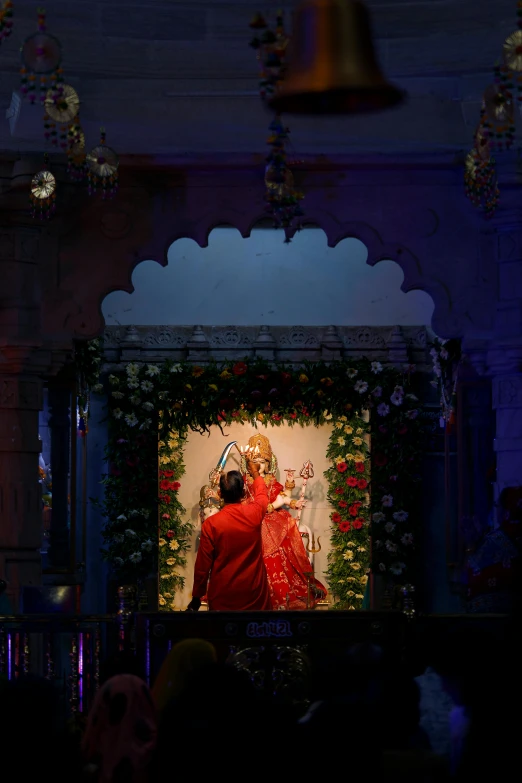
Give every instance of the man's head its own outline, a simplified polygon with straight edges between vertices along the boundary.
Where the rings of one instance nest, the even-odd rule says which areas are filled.
[[[244,482],[242,474],[236,470],[233,470],[223,473],[220,478],[220,491],[221,497],[225,504],[238,503],[243,499],[244,493]]]

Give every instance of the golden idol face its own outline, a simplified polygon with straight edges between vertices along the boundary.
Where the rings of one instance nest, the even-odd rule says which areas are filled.
[[[261,476],[262,476],[266,475],[269,471],[269,462],[261,457],[259,456],[254,459],[255,463],[259,465],[259,472]]]

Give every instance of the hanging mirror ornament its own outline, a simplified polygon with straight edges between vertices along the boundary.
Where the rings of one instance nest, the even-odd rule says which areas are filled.
[[[53,215],[55,210],[56,188],[56,181],[54,176],[48,169],[48,156],[44,157],[44,168],[34,176],[31,183],[30,198],[32,208],[31,213],[33,218],[44,219],[48,219]]]
[[[11,35],[13,23],[12,16],[13,18],[13,2],[10,0],[5,0],[0,7],[0,43]]]
[[[21,57],[22,61],[20,90],[23,95],[28,97],[31,103],[36,103],[38,87],[40,103],[44,104],[50,84],[61,82],[61,76],[60,65],[62,52],[59,40],[46,32],[46,24],[45,11],[41,10],[38,14],[38,28],[37,32],[26,38],[21,48]]]
[[[59,145],[64,152],[68,145],[68,133],[69,125],[75,120],[78,115],[80,104],[80,100],[77,93],[70,85],[63,83],[59,83],[47,91],[44,106],[45,110],[44,121],[45,137],[52,142],[55,146]],[[55,130],[58,125],[59,131]]]
[[[102,193],[102,198],[113,198],[117,192],[119,159],[115,151],[106,145],[106,137],[105,130],[101,128],[101,136],[99,145],[94,148],[87,154],[86,159],[88,171],[88,189],[89,195],[95,194],[99,188]]]

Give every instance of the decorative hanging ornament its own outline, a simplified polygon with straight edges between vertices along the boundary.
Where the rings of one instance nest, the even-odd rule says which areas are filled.
[[[77,93],[70,85],[63,83],[59,83],[47,91],[44,104],[45,111],[44,118],[44,132],[46,139],[50,140],[55,146],[59,145],[65,151],[68,145],[68,133],[69,125],[77,118],[80,105],[80,100]],[[58,124],[59,132],[55,129]]]
[[[288,129],[284,126],[279,117],[275,117],[270,126],[270,135],[267,142],[270,148],[266,161],[265,176],[265,198],[267,211],[273,219],[275,227],[282,227],[285,231],[285,243],[289,243],[292,232],[300,229],[300,218],[304,215],[299,202],[303,199],[303,194],[295,188],[293,175],[287,164],[286,144],[288,139]]]
[[[0,43],[11,35],[13,23],[12,16],[13,18],[13,2],[10,0],[5,0],[0,7]]]
[[[467,196],[475,207],[483,209],[487,219],[493,217],[499,202],[499,192],[494,159],[490,157],[483,157],[477,148],[473,147],[466,157],[464,175],[465,191]]]
[[[32,217],[40,219],[48,219],[53,215],[55,210],[56,188],[56,181],[54,176],[48,169],[48,156],[44,156],[44,168],[34,176],[31,183],[30,198],[32,209]]]
[[[87,175],[85,143],[85,135],[77,117],[76,122],[69,125],[67,136],[67,156],[68,160],[67,169],[69,175],[75,182],[83,181]]]
[[[249,45],[256,51],[260,70],[259,85],[260,95],[263,100],[267,100],[273,97],[276,87],[284,77],[286,52],[289,40],[284,28],[284,19],[282,11],[279,11],[276,17],[276,25],[274,30],[270,29],[262,15],[257,13],[251,22],[250,27],[255,33]]]
[[[47,33],[46,28],[45,11],[41,10],[38,14],[38,28],[37,32],[26,38],[21,48],[21,57],[22,61],[20,90],[23,95],[28,97],[31,103],[36,103],[36,90],[38,85],[40,93],[39,97],[41,104],[45,103],[47,93],[50,84],[60,82],[62,78],[60,67],[62,53],[61,44],[57,38]]]
[[[102,194],[102,198],[113,198],[117,192],[119,159],[115,151],[111,148],[107,146],[105,142],[106,138],[105,130],[101,128],[101,136],[99,145],[94,148],[87,154],[86,159],[88,170],[88,178],[89,184],[88,189],[89,195],[95,194],[100,187]]]
[[[488,138],[489,144],[492,149],[507,150],[513,145],[515,134],[515,123],[513,95],[507,84],[497,83],[489,86],[484,90],[481,112],[481,123],[484,135]]]

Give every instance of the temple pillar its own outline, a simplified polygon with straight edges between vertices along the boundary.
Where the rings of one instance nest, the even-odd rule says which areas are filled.
[[[496,471],[495,500],[505,487],[522,485],[522,217],[517,207],[502,209],[493,221],[496,232],[496,249],[498,272],[498,294],[493,337],[490,341],[487,353],[487,370],[492,379],[492,392],[496,421],[494,448],[496,453]]]
[[[25,367],[10,364],[10,372],[5,371],[5,362],[0,365],[0,574],[8,583],[7,592],[13,606],[18,607],[22,588],[26,586],[38,586],[41,582],[41,557],[40,552],[42,529],[41,489],[38,479],[38,464],[40,449],[38,434],[38,417],[42,404],[42,381]],[[2,349],[3,357],[7,353],[14,354],[12,349]]]
[[[9,213],[3,213],[4,226],[0,226],[0,406],[0,577],[8,581],[7,594],[16,612],[19,608],[23,588],[39,586],[41,582],[41,563],[42,511],[38,467],[40,444],[38,436],[39,426],[39,411],[42,407],[42,378],[48,373],[52,363],[51,352],[42,349],[41,330],[41,288],[39,254],[40,230],[34,227],[6,225],[13,216]]]
[[[51,469],[53,488],[53,503],[50,529],[49,564],[54,569],[67,569],[70,565],[70,463],[71,423],[70,416],[71,394],[70,385],[56,378],[51,380],[48,385],[50,444],[51,442]]]

